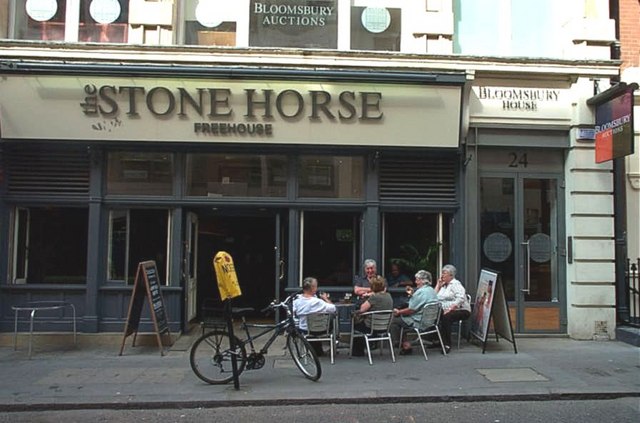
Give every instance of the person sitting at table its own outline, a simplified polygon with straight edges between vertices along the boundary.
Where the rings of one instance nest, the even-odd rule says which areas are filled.
[[[360,332],[367,333],[370,329],[370,323],[367,319],[361,320],[358,317],[359,314],[367,312],[393,310],[393,300],[390,294],[386,290],[386,282],[384,278],[380,276],[376,276],[370,280],[370,285],[371,293],[361,305],[354,316],[354,329]],[[352,356],[364,356],[365,341],[362,337],[354,338]]]
[[[390,272],[386,279],[389,287],[400,287],[413,286],[413,281],[407,275],[402,272],[400,267],[398,263],[392,262],[390,266]]]
[[[452,264],[447,264],[442,268],[440,277],[436,285],[435,289],[438,299],[442,305],[442,315],[440,321],[441,333],[446,351],[449,352],[451,348],[451,325],[455,322],[469,318],[471,309],[466,293],[465,289],[461,282],[455,278],[456,274],[456,269]]]
[[[302,331],[307,331],[307,315],[314,313],[336,313],[336,306],[330,301],[327,293],[323,293],[318,296],[316,294],[318,290],[318,283],[316,278],[312,277],[306,277],[302,283],[302,294],[297,296],[294,300],[293,305],[293,313],[298,319],[298,326]],[[323,355],[322,345],[317,342],[310,343],[319,357]]]
[[[419,270],[415,275],[416,288],[415,291],[410,287],[406,288],[409,296],[409,302],[408,307],[401,309],[394,308],[394,317],[391,323],[390,331],[394,345],[399,342],[401,328],[409,329],[415,327],[420,323],[422,316],[422,309],[425,304],[438,300],[435,290],[431,287],[432,277],[431,273],[425,270]],[[411,354],[412,350],[410,343],[403,341],[400,352],[401,355]]]
[[[365,298],[371,294],[371,290],[370,283],[373,278],[377,276],[377,265],[375,260],[371,259],[366,259],[363,264],[364,276],[356,275],[354,278],[354,294],[358,297]]]

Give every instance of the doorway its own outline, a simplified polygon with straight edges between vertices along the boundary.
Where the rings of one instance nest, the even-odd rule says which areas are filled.
[[[522,173],[515,172],[508,174],[484,174],[480,179],[480,246],[481,266],[500,272],[516,331],[522,333],[557,333],[565,331],[562,305],[563,301],[564,274],[559,256],[559,241],[564,239],[563,222],[564,213],[560,189],[561,177],[542,174]]]
[[[197,256],[197,318],[202,318],[202,306],[205,301],[219,304],[220,298],[215,273],[212,262],[213,258],[217,252],[224,251],[230,254],[233,259],[236,272],[242,293],[240,297],[233,300],[233,307],[251,307],[258,311],[253,314],[257,317],[262,317],[259,311],[275,298],[281,296],[284,288],[280,278],[283,273],[284,258],[283,248],[286,225],[282,224],[279,213],[251,214],[236,213],[232,214],[208,211],[195,211],[198,217]]]

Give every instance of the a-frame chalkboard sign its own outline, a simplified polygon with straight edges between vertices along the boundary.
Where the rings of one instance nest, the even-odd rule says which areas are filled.
[[[150,312],[155,328],[157,340],[161,355],[164,355],[161,335],[167,334],[171,340],[169,325],[159,284],[157,267],[155,261],[145,261],[139,263],[137,270],[131,297],[119,356],[123,354],[126,338],[133,333],[133,341],[132,345],[134,347],[137,335],[145,297],[147,298],[150,308]]]
[[[514,348],[514,351],[517,355],[517,349],[507,302],[503,287],[500,273],[489,269],[481,269],[478,286],[478,290],[472,314],[470,318],[471,326],[471,335],[480,340],[483,344],[482,354],[486,351],[487,340],[489,336],[489,323],[493,321],[493,327],[497,341],[501,337],[512,343]]]

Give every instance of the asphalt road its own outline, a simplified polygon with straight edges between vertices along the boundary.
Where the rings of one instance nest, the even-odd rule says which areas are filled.
[[[464,402],[405,404],[338,405],[334,404],[302,406],[238,407],[227,407],[204,409],[109,410],[77,410],[4,413],[0,415],[0,422],[57,422],[73,423],[78,422],[144,422],[181,423],[206,422],[305,423],[321,423],[334,422],[349,423],[396,422],[400,423],[431,422],[503,423],[508,422],[558,422],[569,423],[610,422],[623,423],[640,421],[640,397],[609,400],[567,401],[493,402]]]

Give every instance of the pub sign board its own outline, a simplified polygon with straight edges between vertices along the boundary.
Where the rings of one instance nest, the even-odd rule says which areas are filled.
[[[250,0],[250,29],[249,44],[253,47],[292,47],[337,49],[337,29],[338,15],[337,0]]]
[[[145,298],[147,298],[150,308],[150,312],[154,325],[159,348],[162,356],[164,354],[162,343],[160,336],[164,334],[170,335],[170,331],[166,312],[158,278],[158,271],[155,261],[145,261],[139,263],[132,292],[119,356],[123,353],[126,338],[130,335],[134,334],[133,343],[134,347],[138,331]]]

